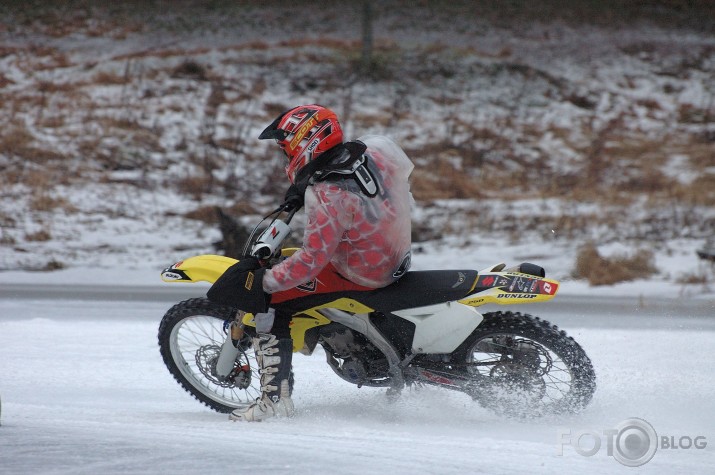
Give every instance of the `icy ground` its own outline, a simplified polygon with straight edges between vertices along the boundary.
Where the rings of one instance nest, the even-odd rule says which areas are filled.
[[[276,164],[254,138],[278,107],[314,101],[335,104],[344,117],[350,109],[349,133],[386,132],[416,148],[448,137],[443,127],[424,127],[426,115],[447,126],[469,124],[454,143],[486,154],[486,171],[495,172],[495,156],[526,159],[515,170],[535,170],[548,186],[551,171],[584,173],[583,155],[601,143],[609,161],[603,184],[621,189],[619,179],[639,179],[640,162],[646,171],[661,170],[676,189],[712,176],[713,37],[709,34],[650,27],[617,31],[535,23],[523,31],[489,26],[488,21],[450,15],[447,29],[415,8],[398,9],[375,30],[398,47],[383,51],[404,58],[408,73],[369,86],[339,82],[341,62],[326,81],[303,90],[303,84],[326,64],[344,55],[345,39],[358,39],[358,22],[328,21],[297,4],[295,16],[302,35],[307,17],[321,26],[309,40],[290,46],[296,30],[280,27],[280,38],[246,22],[240,30],[227,18],[210,31],[177,29],[160,39],[151,29],[116,35],[93,26],[62,36],[16,24],[0,31],[4,54],[0,60],[3,185],[0,193],[0,474],[194,473],[491,474],[715,473],[715,408],[712,369],[715,358],[715,270],[694,255],[712,233],[714,208],[654,200],[646,194],[620,207],[557,199],[449,200],[426,204],[414,218],[431,230],[446,232],[445,240],[415,245],[414,268],[483,268],[498,262],[538,262],[563,283],[557,301],[569,301],[566,307],[539,305],[533,312],[560,325],[579,341],[593,360],[599,380],[594,401],[581,416],[521,423],[499,419],[460,395],[431,388],[407,392],[397,404],[387,405],[382,391],[350,386],[331,373],[319,351],[311,357],[295,356],[297,417],[254,425],[236,424],[196,403],[171,379],[159,356],[155,332],[175,287],[157,283],[160,269],[195,253],[213,252],[219,229],[182,216],[200,206],[230,206],[233,202],[269,206],[246,193],[273,176]],[[625,468],[602,450],[589,458],[559,443],[560,430],[604,432],[630,416],[644,418],[663,436],[707,439],[706,449],[661,449],[643,468]],[[651,279],[595,288],[570,278],[579,244],[593,238],[605,255],[652,248],[659,273]],[[235,195],[204,194],[198,202],[175,188],[178,180],[199,176],[192,159],[208,155],[219,160],[215,179],[236,173]],[[628,131],[671,147],[643,158],[637,139],[629,149]],[[181,65],[200,65],[212,80],[176,76]],[[277,12],[269,6],[254,25],[275,25]],[[422,82],[423,57],[442,69]],[[49,298],[77,285],[69,300]],[[425,23],[437,28],[417,35],[416,26]],[[443,48],[442,43],[464,45],[464,49]],[[62,266],[57,272],[26,272]],[[689,275],[705,283],[684,284]],[[700,192],[712,192],[705,180]]]
[[[715,394],[713,338],[715,327],[708,304],[662,311],[625,302],[625,313],[608,303],[588,298],[562,310],[545,303],[532,311],[564,327],[588,351],[597,372],[598,387],[594,400],[584,413],[576,416],[526,422],[503,420],[480,408],[466,396],[432,388],[407,391],[395,405],[386,403],[383,390],[354,387],[336,377],[324,362],[321,350],[310,357],[295,355],[297,417],[254,424],[232,423],[196,402],[175,383],[161,361],[156,340],[158,321],[171,304],[156,286],[157,299],[95,300],[16,298],[5,292],[0,297],[0,389],[2,409],[0,432],[0,471],[5,475],[23,474],[212,473],[462,474],[645,473],[711,474],[715,463]],[[703,449],[659,449],[651,461],[638,469],[625,467],[606,454],[606,438],[602,449],[592,457],[580,456],[572,445],[561,446],[561,433],[586,431],[602,434],[630,416],[647,420],[661,437],[704,437],[708,445]],[[591,439],[587,436],[581,444],[588,450]]]

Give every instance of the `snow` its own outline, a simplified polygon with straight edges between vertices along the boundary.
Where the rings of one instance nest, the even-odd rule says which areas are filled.
[[[396,403],[387,403],[382,389],[356,388],[336,377],[328,367],[320,350],[312,356],[294,355],[296,417],[248,425],[228,421],[226,415],[214,413],[183,392],[163,366],[156,342],[157,322],[170,303],[132,300],[96,302],[65,300],[3,298],[0,302],[0,343],[2,415],[0,430],[0,464],[3,474],[237,473],[393,473],[488,474],[634,473],[607,455],[604,449],[590,458],[579,455],[571,445],[560,446],[561,433],[587,431],[601,434],[629,417],[639,417],[651,423],[659,436],[705,436],[709,445],[704,449],[659,449],[652,460],[639,469],[644,473],[709,473],[715,463],[715,408],[712,369],[715,359],[712,349],[714,325],[711,319],[677,319],[655,314],[619,314],[620,326],[609,328],[608,319],[594,322],[589,312],[608,316],[609,305],[562,313],[544,306],[541,315],[561,324],[588,351],[598,374],[598,389],[591,405],[580,415],[523,422],[502,419],[482,409],[465,396],[434,388],[406,391]]]
[[[668,153],[652,164],[674,185],[687,186],[713,174],[712,142],[690,143],[713,134],[713,34],[644,24],[625,29],[538,22],[507,28],[452,12],[449,30],[415,7],[380,16],[375,27],[393,45],[381,53],[401,64],[400,77],[363,83],[350,78],[344,44],[359,36],[356,7],[316,16],[299,6],[283,12],[248,5],[239,15],[241,27],[215,13],[198,15],[191,27],[171,11],[156,15],[157,31],[121,29],[94,35],[91,17],[84,30],[60,37],[38,22],[12,22],[0,27],[0,104],[6,136],[30,134],[32,145],[66,157],[59,169],[15,155],[13,141],[0,152],[0,166],[14,171],[18,182],[0,181],[0,470],[1,474],[192,473],[536,473],[635,473],[604,453],[584,458],[567,445],[559,457],[559,430],[604,432],[628,417],[642,417],[662,435],[707,437],[707,449],[663,449],[639,471],[646,473],[712,473],[715,466],[714,344],[715,268],[694,254],[713,233],[715,207],[645,193],[590,202],[539,190],[555,179],[584,173],[584,154],[615,119],[624,118],[613,140],[628,141],[629,133],[662,141]],[[274,180],[276,157],[254,139],[265,124],[267,107],[317,101],[333,105],[345,119],[348,137],[383,132],[415,150],[451,139],[454,145],[471,144],[499,167],[475,167],[449,154],[445,160],[478,184],[492,185],[495,168],[524,171],[535,189],[488,187],[483,198],[420,200],[412,219],[438,236],[414,245],[413,269],[486,268],[497,263],[534,262],[562,283],[555,302],[525,309],[559,324],[580,342],[594,362],[599,382],[594,401],[583,414],[568,418],[523,422],[499,419],[460,395],[431,388],[406,392],[396,404],[387,404],[382,390],[354,388],[332,374],[319,351],[311,357],[296,355],[296,418],[251,425],[233,423],[201,406],[180,389],[162,365],[155,339],[159,320],[173,300],[204,293],[208,285],[162,284],[160,270],[191,255],[217,252],[218,227],[182,217],[198,207],[250,203],[259,213],[279,198],[254,193]],[[591,239],[605,256],[651,248],[659,272],[649,279],[595,287],[571,277],[578,247]],[[175,182],[201,173],[193,159],[210,153],[219,163],[214,179],[235,178],[235,190],[215,190],[195,196],[177,189]],[[171,72],[188,60],[204,65],[213,82],[178,78]],[[638,178],[637,171],[615,158],[604,183],[617,191],[619,180]],[[297,43],[284,15],[315,31]],[[224,101],[210,109],[215,83],[223,88]],[[204,135],[233,145],[208,149]],[[331,76],[309,89],[304,79],[325,76]],[[65,267],[53,272],[32,271],[54,263]],[[691,275],[703,276],[704,283],[682,284]],[[54,207],[34,204],[36,199],[56,200]],[[42,170],[36,188],[27,176]],[[255,225],[257,214],[239,217]]]

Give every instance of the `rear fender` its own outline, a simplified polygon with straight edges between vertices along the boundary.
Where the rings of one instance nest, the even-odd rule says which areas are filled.
[[[539,276],[512,271],[501,272],[505,266],[501,264],[480,272],[468,296],[457,302],[474,307],[486,304],[519,304],[541,302],[552,300],[558,291],[560,285],[558,281]]]

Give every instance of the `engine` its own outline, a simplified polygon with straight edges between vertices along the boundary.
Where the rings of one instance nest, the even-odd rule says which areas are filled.
[[[344,327],[326,334],[322,335],[323,341],[329,345],[333,351],[334,357],[345,358],[350,357],[364,350],[366,346],[365,343],[366,343],[372,346],[362,335],[359,335],[365,342],[357,342],[353,331],[345,327]]]
[[[361,334],[340,325],[339,328],[331,328],[321,333],[321,342],[326,354],[328,364],[339,376],[347,381],[359,386],[385,386],[388,366],[387,361],[382,353]]]

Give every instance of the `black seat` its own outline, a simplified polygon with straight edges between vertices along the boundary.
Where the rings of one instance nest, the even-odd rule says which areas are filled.
[[[386,287],[368,292],[358,292],[355,296],[358,301],[379,311],[387,313],[408,308],[427,306],[460,299],[465,297],[472,288],[478,276],[478,272],[474,270],[436,270],[434,271],[414,271],[406,273],[400,280]]]
[[[347,291],[334,293],[309,295],[305,297],[286,301],[273,305],[277,312],[292,315],[319,305],[323,305],[338,298],[344,298],[353,299],[379,312],[387,314],[404,309],[427,306],[461,299],[465,297],[473,287],[478,276],[478,272],[473,270],[435,270],[433,271],[414,271],[406,273],[400,280],[386,287],[367,291]]]

